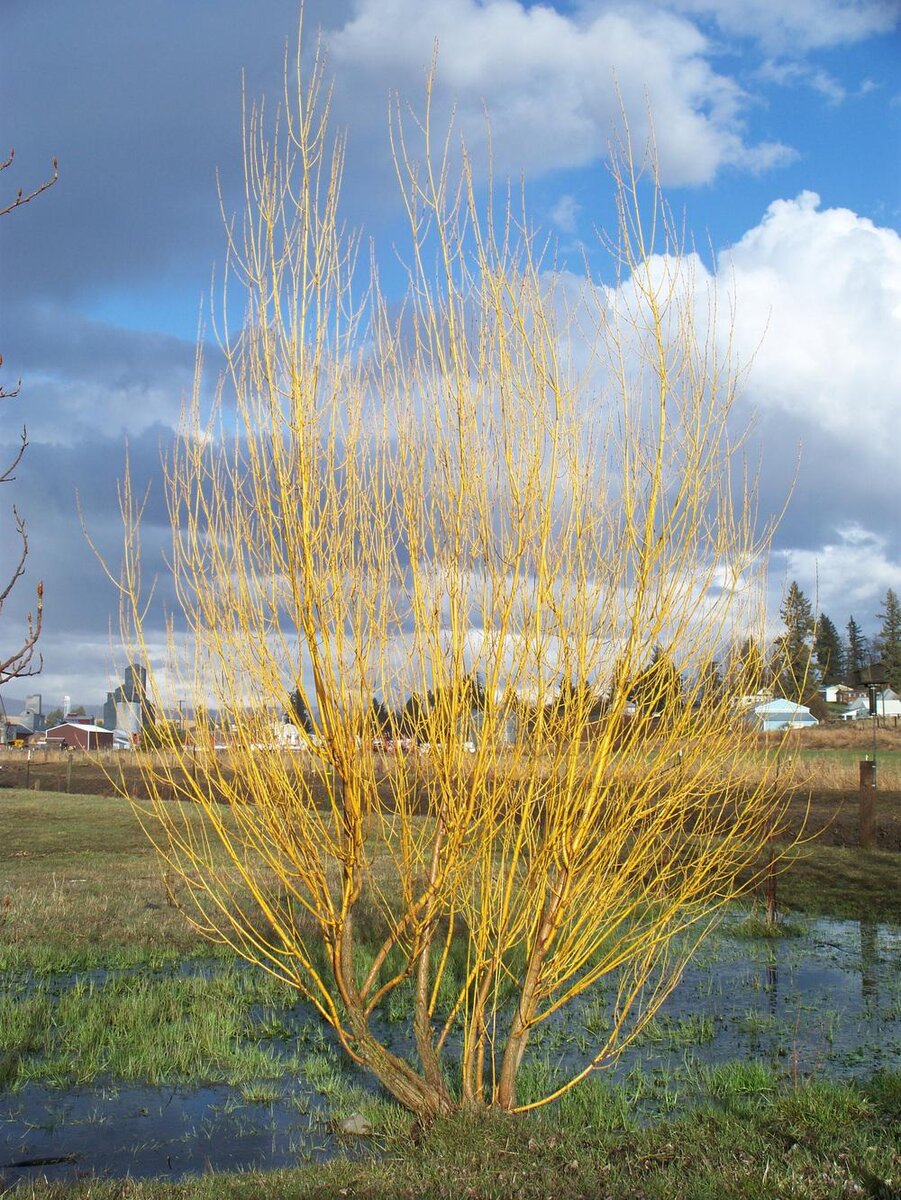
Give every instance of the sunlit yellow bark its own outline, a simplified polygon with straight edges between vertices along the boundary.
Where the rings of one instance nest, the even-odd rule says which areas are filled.
[[[715,348],[716,294],[700,318],[691,264],[657,189],[652,164],[643,179],[627,146],[615,161],[620,233],[611,245],[613,280],[572,282],[543,251],[523,209],[493,207],[451,136],[433,153],[428,113],[413,146],[396,111],[391,135],[411,232],[406,298],[390,306],[341,231],[338,201],[344,142],[330,141],[319,61],[267,133],[261,112],[250,112],[244,140],[247,214],[229,236],[229,305],[243,295],[247,312],[238,332],[220,331],[227,369],[211,411],[204,411],[201,370],[166,477],[173,535],[171,566],[186,639],[172,631],[167,678],[230,726],[228,761],[212,755],[198,779],[185,770],[190,750],[176,748],[173,768],[147,760],[152,806],[144,821],[170,868],[182,875],[193,921],[306,996],[350,1053],[407,1106],[427,1116],[461,1103],[519,1109],[515,1085],[534,1030],[609,975],[617,979],[609,1031],[573,1077],[609,1063],[670,993],[695,943],[753,873],[784,812],[786,781],[735,769],[753,736],[725,696],[705,695],[702,682],[731,639],[758,627],[769,531],[756,528],[752,494],[738,485],[741,438],[729,426],[737,375]],[[141,505],[126,482],[123,614],[132,653],[148,658],[139,539]],[[407,1062],[384,1045],[378,1020],[397,993],[405,996],[418,1060]],[[298,686],[314,720],[299,754],[277,748],[273,729]],[[412,693],[410,748],[386,755],[373,702],[398,710]],[[182,822],[172,793],[204,808],[206,823]],[[681,700],[666,693],[673,671],[684,679]]]

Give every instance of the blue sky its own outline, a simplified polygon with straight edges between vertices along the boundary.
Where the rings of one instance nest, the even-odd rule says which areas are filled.
[[[898,0],[693,0],[525,4],[519,0],[307,0],[306,37],[321,27],[334,83],[334,117],[350,136],[344,196],[348,218],[387,244],[399,221],[384,118],[390,88],[417,106],[436,38],[440,52],[435,102],[439,123],[455,104],[458,125],[478,152],[490,112],[498,174],[525,172],[532,215],[556,235],[574,270],[595,226],[611,223],[605,150],[621,97],[638,136],[650,106],[668,198],[686,217],[707,262],[712,255],[736,285],[739,349],[756,355],[743,402],[756,419],[763,460],[763,507],[779,505],[800,458],[792,503],[777,539],[772,568],[774,605],[786,580],[794,577],[841,629],[851,613],[870,631],[887,587],[901,590],[898,465],[901,442],[901,10]],[[0,436],[10,448],[24,419],[32,444],[15,482],[0,497],[26,514],[32,539],[29,574],[2,611],[4,645],[13,642],[37,577],[46,582],[45,673],[35,684],[51,707],[65,694],[96,705],[116,664],[116,598],[81,534],[76,493],[98,544],[114,560],[119,534],[115,495],[127,436],[137,470],[150,480],[192,375],[198,309],[224,248],[215,190],[218,170],[228,207],[239,204],[241,69],[251,95],[278,96],[284,43],[297,27],[295,0],[156,0],[139,6],[115,0],[8,0],[3,9],[5,64],[0,83],[3,138],[16,149],[15,165],[0,177],[0,199],[44,176],[52,155],[60,157],[60,182],[41,199],[0,221],[0,347],[6,388],[22,376],[21,398],[8,404]],[[166,542],[161,501],[154,500],[148,530],[152,547]],[[10,516],[0,524],[0,554],[13,561]]]

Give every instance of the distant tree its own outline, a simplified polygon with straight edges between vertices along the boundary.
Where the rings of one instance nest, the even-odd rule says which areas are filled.
[[[777,694],[789,699],[798,700],[806,689],[811,666],[813,637],[815,624],[812,605],[795,580],[791,582],[780,610],[785,630],[774,642],[774,689]]]
[[[816,690],[809,690],[802,698],[802,702],[809,710],[812,716],[822,723],[832,718],[832,713],[820,693]]]
[[[50,711],[46,716],[46,720],[48,727],[51,727],[62,722],[64,715],[61,707],[57,707]]]
[[[862,669],[869,661],[870,656],[868,640],[863,634],[853,615],[851,615],[847,625],[847,636],[845,666],[848,673]]]
[[[835,625],[827,615],[821,614],[817,621],[813,648],[815,660],[822,684],[827,685],[837,684],[843,678],[845,670],[845,654],[842,640]]]
[[[726,685],[718,660],[711,660],[704,668],[698,678],[694,691],[696,700],[700,700],[708,703],[718,701],[723,695]]]
[[[429,691],[424,695],[413,693],[406,699],[399,716],[399,731],[403,736],[427,740],[426,729],[428,722],[428,714],[434,703],[433,693]]]
[[[405,735],[423,742],[442,743],[452,740],[468,740],[472,734],[472,714],[485,711],[488,699],[484,686],[478,675],[469,673],[463,676],[457,684],[409,695],[399,716],[399,730]]]
[[[313,729],[313,720],[303,695],[299,688],[295,688],[289,698],[289,707],[283,718],[285,723],[292,723],[307,733],[311,733]]]
[[[890,687],[894,690],[901,690],[901,602],[894,590],[888,588],[883,604],[883,608],[878,614],[882,622],[877,641],[879,659],[886,668],[886,678]]]
[[[556,696],[543,706],[543,712],[534,712],[528,724],[532,730],[552,739],[557,739],[566,731],[565,736],[579,738],[584,735],[586,726],[601,719],[606,708],[603,696],[586,680],[576,680],[564,675]]]
[[[383,700],[375,696],[372,703],[372,722],[375,729],[379,734],[389,733],[396,724],[396,720],[395,716]]]
[[[186,733],[177,720],[161,717],[156,717],[145,722],[142,727],[139,740],[140,747],[144,749],[170,749],[183,746],[186,741]]]
[[[42,668],[42,661],[39,655],[35,666],[34,661],[35,647],[41,632],[43,612],[43,584],[39,581],[37,585],[37,600],[34,612],[29,612],[25,619],[25,633],[20,645],[10,653],[3,651],[4,657],[0,658],[0,686],[12,679],[38,674]],[[4,585],[0,585],[0,612],[18,580],[23,576],[29,551],[29,543],[25,520],[13,505],[12,513],[19,544],[18,557]],[[19,187],[15,199],[0,206],[0,217],[6,216],[16,209],[28,203],[54,184],[58,176],[56,159],[53,159],[53,174],[28,192]],[[0,483],[11,482],[28,446],[27,431],[23,425],[18,446],[10,462],[0,470]],[[17,397],[19,390],[19,382],[9,392],[0,385],[0,399]],[[12,166],[15,152],[11,149],[7,158],[0,163],[0,174]],[[0,353],[0,367],[4,363]]]
[[[763,649],[757,639],[749,635],[729,653],[724,687],[733,696],[755,696],[770,685],[770,673]]]
[[[649,713],[668,714],[682,706],[683,690],[681,677],[669,652],[657,644],[653,651],[650,664],[637,678],[631,691],[631,699]]]

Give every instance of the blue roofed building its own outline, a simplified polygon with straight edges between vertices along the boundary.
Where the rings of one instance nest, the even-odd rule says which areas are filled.
[[[748,714],[749,721],[762,732],[774,732],[783,730],[817,726],[820,722],[811,713],[808,708],[796,702],[781,697],[756,705]]]

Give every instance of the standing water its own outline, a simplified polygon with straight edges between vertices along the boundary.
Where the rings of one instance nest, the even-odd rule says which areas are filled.
[[[790,1081],[810,1077],[847,1078],[901,1065],[901,930],[898,926],[820,919],[807,922],[796,937],[747,938],[737,920],[728,921],[705,943],[654,1020],[604,1077],[634,1089],[636,1111],[647,1116],[692,1099],[704,1100],[705,1069],[729,1062],[760,1063]],[[332,1133],[332,1118],[375,1101],[376,1086],[336,1055],[331,1042],[317,1029],[319,1052],[298,1060],[307,1067],[273,1072],[278,1077],[235,1088],[216,1083],[201,1087],[148,1087],[107,1079],[68,1089],[30,1081],[17,1087],[16,1056],[0,1056],[0,1112],[0,1188],[38,1177],[72,1179],[85,1175],[177,1178],[199,1172],[283,1167],[327,1158],[360,1146]],[[541,1032],[532,1047],[533,1064],[553,1063],[555,1068],[582,1065],[602,1036],[608,1009],[602,987]],[[273,1067],[296,1053],[298,1039],[309,1037],[311,1013],[301,1005],[279,1014],[282,1036],[273,1042]],[[58,996],[75,981],[55,981]]]

